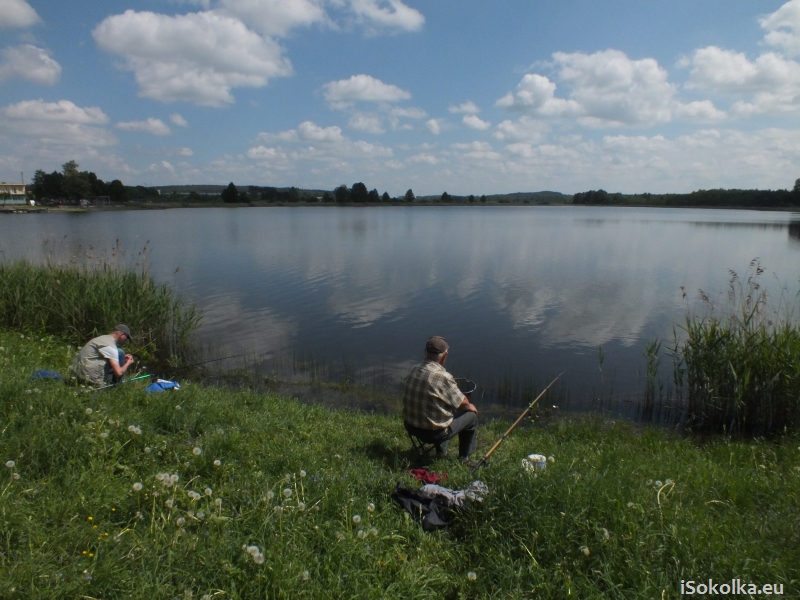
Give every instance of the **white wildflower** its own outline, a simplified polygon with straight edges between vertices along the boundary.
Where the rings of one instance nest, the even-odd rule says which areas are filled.
[[[275,513],[279,515],[283,513],[283,508],[280,506],[276,506],[274,510]]]
[[[260,550],[257,546],[253,545],[251,546],[244,546],[244,548],[251,556],[255,556],[259,554],[261,554]]]
[[[301,576],[304,581],[308,581],[310,577],[310,575],[309,571],[305,570],[306,571],[303,571]]]
[[[649,486],[653,485],[654,481],[651,479],[649,479],[645,482],[647,486]]]
[[[374,527],[373,526],[370,530],[370,534],[374,536],[377,536],[378,534],[378,530]]]
[[[627,505],[628,508],[632,508],[636,505],[632,502],[628,502]]]
[[[301,478],[305,478],[307,475],[306,471],[304,470],[300,470],[299,474]]]
[[[6,462],[5,465],[8,468],[14,468],[16,464],[14,460],[10,460]]]
[[[293,492],[291,488],[285,488],[283,491],[283,493],[284,497],[288,499],[289,498],[292,496]]]
[[[610,539],[610,535],[609,531],[605,528],[601,528],[603,533],[603,536],[605,540],[609,540]]]
[[[656,480],[654,483],[655,487],[657,487],[659,488],[663,486],[663,484],[660,480]]]
[[[145,453],[149,453],[148,454],[152,452],[152,449],[149,447],[145,447],[144,449]]]
[[[140,482],[135,482],[132,487],[134,491],[141,491],[143,487],[143,484]]]
[[[367,510],[370,512],[374,512],[375,508],[375,507],[374,503],[369,503],[367,507]]]
[[[265,557],[260,553],[252,557],[255,564],[261,565],[265,563]]]
[[[297,507],[299,512],[305,511],[306,507],[305,503],[301,502],[299,502]]]
[[[172,508],[174,503],[172,499],[167,499],[165,502],[165,506],[168,508]]]
[[[179,480],[179,475],[177,474],[172,474],[170,477],[172,484],[176,484]]]
[[[192,451],[193,454],[197,456],[201,455],[202,453],[202,449],[199,447],[194,447]]]
[[[183,517],[179,517],[176,521],[176,525],[179,527],[181,527],[185,524],[185,520]]]
[[[357,535],[359,539],[363,539],[366,535],[365,531],[363,529],[359,529],[361,530],[358,530]]]
[[[91,415],[93,413],[93,409],[89,407],[88,406],[85,410],[85,412],[87,415]]]
[[[204,494],[209,497],[211,497],[213,494],[212,489],[208,487],[206,487],[204,491]]]
[[[220,508],[222,505],[222,499],[220,498],[216,498],[214,502],[217,507]]]
[[[555,460],[554,456],[548,456],[547,460],[549,461],[547,462],[554,463],[555,461]]]
[[[474,571],[470,571],[467,573],[467,577],[469,581],[474,581],[477,579],[477,575]]]
[[[589,556],[590,555],[590,551],[588,547],[584,546],[580,548],[580,550],[585,556]]]
[[[100,432],[100,437],[103,439],[107,438],[109,434],[108,432],[102,432],[101,434]]]
[[[213,461],[213,464],[216,466],[221,466],[221,461],[218,459],[217,459]]]
[[[361,523],[361,519],[360,515],[357,514],[352,517],[352,519],[353,523],[357,525]]]
[[[20,477],[19,473],[15,472],[12,474],[12,478],[15,480],[19,480],[20,478]]]
[[[674,485],[674,481],[671,479],[666,479],[665,484],[666,485]]]
[[[198,519],[202,519],[205,517],[205,513],[202,511],[201,511],[197,513],[197,517]]]
[[[266,495],[266,499],[269,501],[273,499],[275,495],[273,491],[268,491]]]
[[[176,405],[175,408],[175,410],[180,411],[182,409],[181,405]]]

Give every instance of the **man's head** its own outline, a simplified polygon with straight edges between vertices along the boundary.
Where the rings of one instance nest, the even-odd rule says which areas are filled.
[[[437,362],[444,365],[449,349],[449,346],[444,338],[437,336],[433,336],[427,340],[425,347],[426,358]]]
[[[118,343],[123,343],[131,339],[132,337],[130,330],[128,326],[124,324],[119,324],[114,327],[112,334],[116,339]]]

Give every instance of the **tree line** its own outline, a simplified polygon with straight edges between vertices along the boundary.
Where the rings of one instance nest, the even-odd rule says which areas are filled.
[[[602,189],[578,193],[573,196],[573,204],[606,206],[617,205],[657,206],[672,207],[741,207],[768,208],[800,206],[800,179],[797,179],[792,190],[762,190],[722,189],[700,190],[685,194],[632,194],[610,193]]]
[[[87,171],[80,171],[78,163],[72,160],[62,165],[62,171],[55,171],[48,173],[42,170],[36,170],[32,182],[31,190],[37,200],[48,199],[78,200],[83,198],[106,197],[115,202],[120,202],[127,199],[127,190],[120,180],[116,179],[107,183],[97,177],[95,173]]]

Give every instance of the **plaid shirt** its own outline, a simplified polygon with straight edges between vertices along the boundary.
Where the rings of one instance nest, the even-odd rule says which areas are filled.
[[[405,380],[403,403],[403,413],[404,421],[410,425],[423,429],[442,429],[447,427],[451,424],[455,410],[463,403],[464,395],[459,389],[453,377],[443,366],[432,360],[426,360],[412,368]]]

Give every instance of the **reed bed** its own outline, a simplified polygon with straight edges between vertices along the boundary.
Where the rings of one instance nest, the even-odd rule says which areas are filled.
[[[705,315],[687,317],[681,341],[677,338],[672,350],[675,382],[683,402],[684,417],[688,425],[695,430],[765,436],[800,426],[800,330],[792,303],[788,301],[785,286],[774,307],[761,281],[764,269],[754,261],[744,279],[732,271],[726,302],[722,308],[727,314],[719,315],[720,311],[702,291],[701,296],[708,309]]]
[[[192,338],[201,322],[201,315],[195,307],[185,304],[168,286],[156,284],[144,267],[139,271],[121,268],[104,263],[100,265],[36,265],[22,261],[0,264],[0,328],[57,335],[79,346],[93,337],[107,333],[118,323],[128,323],[135,337],[133,348],[141,359],[166,364],[184,364],[193,353]]]

